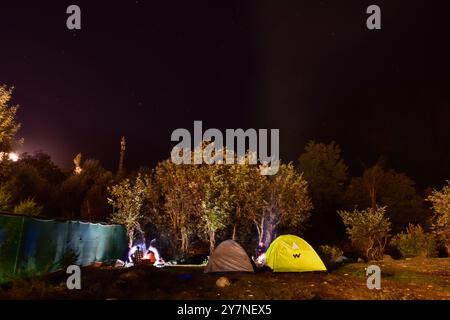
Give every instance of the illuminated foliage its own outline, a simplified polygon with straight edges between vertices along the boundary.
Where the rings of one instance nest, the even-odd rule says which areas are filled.
[[[232,210],[232,204],[234,196],[230,191],[230,184],[228,180],[228,168],[224,165],[203,166],[204,180],[204,196],[201,205],[201,216],[203,224],[203,227],[208,234],[210,245],[210,255],[215,247],[215,236],[218,231],[227,227]]]
[[[198,226],[199,215],[202,209],[203,189],[203,182],[200,167],[195,165],[177,165],[168,160],[158,163],[155,172],[155,181],[161,193],[161,207],[155,218],[159,226],[167,231],[172,239],[177,239],[173,242],[178,242],[182,256],[188,253],[190,237],[193,233],[199,231]],[[177,244],[172,245],[177,246]]]
[[[386,206],[386,214],[392,223],[393,232],[399,232],[407,227],[411,223],[417,224],[425,220],[429,213],[425,205],[424,199],[417,194],[416,187],[414,181],[405,174],[397,172],[393,170],[385,170],[380,163],[366,169],[361,177],[354,177],[351,182],[346,192],[345,196],[348,210],[355,207],[362,208],[381,206]]]
[[[343,211],[337,211],[343,221],[350,239],[354,247],[362,253],[367,260],[376,260],[382,258],[385,246],[386,246],[391,224],[388,218],[385,217],[386,207],[377,207],[375,208],[369,208],[365,210]]]
[[[247,160],[244,164],[230,166],[228,171],[230,184],[230,191],[233,196],[230,200],[233,209],[231,213],[232,227],[232,239],[236,240],[240,231],[242,237],[247,236],[254,224],[252,217],[257,212],[262,212],[264,205],[263,199],[266,177],[261,175],[258,167],[254,165],[250,165]]]
[[[12,106],[9,104],[12,96],[13,88],[9,88],[4,85],[0,85],[0,151],[10,151],[11,147],[11,143],[20,127],[20,124],[16,122],[16,114],[19,106]]]
[[[21,201],[19,204],[14,207],[13,213],[18,215],[33,216],[38,216],[40,215],[42,211],[42,207],[37,205],[35,201],[32,199],[28,199]]]
[[[418,256],[425,257],[435,257],[437,254],[437,247],[436,240],[433,234],[428,233],[424,232],[423,228],[419,225],[410,224],[407,228],[406,232],[402,232],[391,239],[391,245],[395,247],[400,253],[404,258],[409,257],[414,257]]]
[[[283,227],[287,227],[299,234],[304,227],[304,223],[309,219],[313,206],[308,191],[308,185],[302,174],[297,172],[292,164],[283,164],[276,175],[270,176],[264,176],[266,180],[262,181],[263,187],[262,191],[263,205],[262,210],[253,212],[250,216],[257,229],[259,241],[264,243],[266,247],[270,244],[277,230],[278,226]]]
[[[149,177],[138,175],[135,180],[126,179],[120,182],[120,183],[109,188],[111,198],[108,199],[110,204],[112,205],[114,209],[110,218],[110,222],[124,225],[126,227],[128,235],[129,247],[131,248],[137,232],[142,233],[141,222],[143,218],[142,209],[148,194],[148,188],[151,188]]]
[[[432,207],[434,211],[433,223],[432,228],[434,233],[441,242],[446,249],[446,251],[450,257],[450,180],[448,180],[446,185],[440,190],[433,190],[430,196],[426,199],[432,203]]]

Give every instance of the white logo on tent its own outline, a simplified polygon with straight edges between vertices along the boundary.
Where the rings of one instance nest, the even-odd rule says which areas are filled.
[[[299,249],[299,246],[294,242],[292,246],[292,249]]]

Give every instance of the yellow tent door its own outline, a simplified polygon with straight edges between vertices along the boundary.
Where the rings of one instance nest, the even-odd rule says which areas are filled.
[[[270,267],[275,272],[296,272],[319,271],[327,271],[326,267],[314,249],[304,240],[299,237],[292,235],[283,235],[276,238],[269,247],[266,253],[266,265]]]

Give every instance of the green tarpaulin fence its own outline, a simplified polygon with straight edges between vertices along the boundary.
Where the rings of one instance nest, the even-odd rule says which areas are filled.
[[[127,252],[127,239],[125,227],[118,225],[109,225],[88,223],[77,221],[65,221],[45,220],[20,216],[0,215],[0,283],[15,277],[38,274],[55,271],[68,264],[74,264],[83,266],[112,259],[123,259]]]

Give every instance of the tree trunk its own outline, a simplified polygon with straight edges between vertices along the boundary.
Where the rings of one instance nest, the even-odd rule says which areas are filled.
[[[232,240],[235,241],[236,239],[236,225],[235,223],[233,227]]]
[[[188,252],[189,242],[188,235],[185,229],[183,227],[181,230],[181,251],[183,255],[186,255]]]
[[[275,235],[275,230],[276,226],[272,224],[268,224],[263,232],[263,236],[261,241],[264,245],[264,249],[265,247],[267,249],[273,240],[273,239]]]
[[[267,209],[268,211],[268,219],[266,219],[266,235],[264,240],[264,244],[267,249],[274,237],[275,236],[276,228],[280,221],[278,220],[280,219],[278,209],[276,205],[270,204]]]
[[[210,231],[209,233],[210,247],[210,256],[211,256],[215,248],[215,233],[214,231]]]
[[[133,245],[134,237],[134,232],[133,230],[129,230],[128,233],[128,245],[129,249],[131,249]]]
[[[374,260],[373,248],[375,244],[374,241],[374,239],[370,238],[368,240],[368,244],[366,250],[365,256],[368,261]]]
[[[254,223],[257,230],[258,238],[258,242],[260,242],[261,236],[261,230],[259,226],[260,225],[257,220],[258,219],[253,219],[253,223]]]
[[[277,217],[277,209],[273,205],[269,205],[264,209],[264,213],[262,217],[260,222],[254,221],[256,225],[258,232],[258,242],[263,244],[263,246],[267,249],[274,237],[276,228],[278,224]]]

